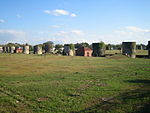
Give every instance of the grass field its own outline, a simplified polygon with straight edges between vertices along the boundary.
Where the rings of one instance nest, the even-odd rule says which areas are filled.
[[[9,54],[0,54],[0,112],[5,113],[71,113],[146,113],[150,112],[149,106],[150,100],[150,59],[144,59],[140,58],[132,59],[120,55],[116,55],[111,57],[102,58],[94,57],[69,57],[65,56],[37,55],[10,54]]]
[[[148,50],[136,50],[136,55],[148,55]],[[106,54],[116,54],[114,53],[120,54],[121,52],[121,50],[106,50]]]

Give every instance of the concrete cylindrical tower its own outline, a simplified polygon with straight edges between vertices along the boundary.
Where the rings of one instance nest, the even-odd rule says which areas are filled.
[[[45,44],[45,48],[43,49],[45,49],[45,53],[51,53],[52,51],[51,44]]]
[[[23,53],[25,54],[29,54],[29,46],[25,45],[24,47],[23,45]]]
[[[10,49],[10,53],[15,53],[15,46],[11,46]]]
[[[3,47],[1,45],[0,47],[0,53],[4,52],[3,51]]]
[[[150,41],[148,41],[148,55],[150,59]]]
[[[93,56],[97,57],[102,56],[106,55],[105,54],[105,49],[106,51],[105,44],[103,43],[94,43],[92,44],[93,50]]]
[[[122,45],[122,54],[125,55],[130,56],[128,57],[135,58],[136,56],[136,42],[123,42]]]
[[[42,47],[38,45],[34,46],[34,54],[42,54]]]
[[[8,53],[12,52],[9,50],[11,50],[9,46],[6,47],[6,52]]]
[[[7,53],[7,47],[5,46],[3,46],[3,52],[6,53]]]

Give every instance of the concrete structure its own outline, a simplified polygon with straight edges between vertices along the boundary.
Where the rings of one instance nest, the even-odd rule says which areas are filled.
[[[42,54],[42,46],[38,45],[34,46],[34,54]]]
[[[6,52],[9,53],[10,53],[10,47],[8,45],[6,48]]]
[[[15,53],[15,46],[11,46],[10,49],[10,53]]]
[[[143,50],[143,46],[141,45],[137,45],[137,49],[139,50]]]
[[[136,42],[123,42],[122,45],[122,53],[123,55],[127,55],[128,57],[135,58],[136,56]]]
[[[52,49],[51,44],[45,44],[45,48],[43,49],[45,49],[45,53],[52,53],[53,51],[53,47]]]
[[[92,49],[83,47],[79,48],[76,50],[76,55],[79,56],[86,56],[91,57],[92,55],[92,51],[93,53]]]
[[[93,43],[92,45],[93,51],[92,55],[96,57],[98,57],[105,56],[105,52],[106,48],[104,43]]]
[[[65,45],[64,47],[63,54],[69,56],[74,56],[75,54],[76,53],[72,50],[71,50],[69,45]]]
[[[3,46],[3,52],[6,53],[7,53],[6,46]]]
[[[16,47],[15,52],[18,53],[23,53],[23,48],[21,47]]]
[[[6,53],[7,53],[7,47],[5,46],[3,46],[3,52]]]
[[[150,41],[148,41],[148,55],[150,59]]]
[[[1,45],[0,47],[0,53],[4,52],[3,51],[3,47]]]
[[[26,45],[24,46],[23,47],[23,53],[25,54],[29,54],[29,47],[30,46]]]

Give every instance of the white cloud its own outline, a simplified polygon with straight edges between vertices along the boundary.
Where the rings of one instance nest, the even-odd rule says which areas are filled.
[[[50,10],[45,10],[44,13],[49,14],[51,14],[57,16],[65,15],[69,15],[69,12],[64,10],[58,9],[54,9],[56,10],[48,11]]]
[[[132,26],[128,26],[124,28],[127,28],[125,29],[133,32],[150,32],[150,29],[143,29],[138,27]]]
[[[61,41],[63,43],[70,43],[85,42],[86,40],[86,38],[85,40],[83,36],[84,34],[85,33],[80,30],[73,30],[69,31],[65,32],[67,31],[60,31],[54,35],[55,40],[56,39],[60,39],[58,40]]]
[[[83,36],[84,34],[85,33],[80,30],[72,30],[67,32],[65,31],[60,31],[57,33],[55,34],[59,36],[64,36],[64,35],[68,36],[72,35],[76,36],[75,35],[79,36]]]
[[[71,13],[68,11],[60,9],[56,9],[51,11],[49,10],[44,10],[43,12],[47,14],[50,14],[56,16],[62,16],[62,15],[74,17],[78,15],[75,15],[77,14]]]
[[[85,34],[80,30],[72,30],[71,33],[82,36]]]
[[[125,28],[118,29],[109,33],[103,35],[101,34],[96,33],[92,34],[89,32],[83,32],[82,30],[76,29],[68,31],[64,31],[64,30],[54,33],[53,31],[53,33],[49,31],[44,31],[31,32],[27,33],[22,31],[12,30],[0,30],[0,43],[16,42],[21,43],[25,43],[38,44],[43,43],[50,40],[51,41],[52,41],[55,43],[68,43],[87,42],[90,44],[94,42],[98,42],[103,41],[106,43],[113,43],[111,44],[121,43],[124,41],[135,41],[138,43],[142,43],[147,44],[147,43],[150,39],[150,29],[145,29],[137,27],[123,27]],[[132,28],[137,28],[139,29],[134,29]]]
[[[77,15],[73,13],[69,16],[74,17],[78,16]]]
[[[0,19],[0,23],[4,23],[5,21],[6,20]]]
[[[129,26],[116,30],[109,34],[103,35],[99,35],[99,38],[100,36],[102,40],[106,43],[122,43],[124,41],[134,41],[138,43],[148,44],[147,43],[149,39],[150,41],[150,29],[145,29],[133,26]]]
[[[26,33],[22,31],[10,30],[0,30],[0,43],[16,42],[22,43],[26,43],[27,41],[27,34]]]
[[[47,10],[42,11],[47,14],[51,14],[51,11]]]
[[[53,14],[56,16],[65,15],[69,15],[69,12],[64,10],[57,9],[53,11]]]

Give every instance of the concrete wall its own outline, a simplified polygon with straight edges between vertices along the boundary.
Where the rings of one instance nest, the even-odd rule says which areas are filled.
[[[123,42],[122,45],[122,54],[132,58],[135,58],[136,56],[136,42]]]
[[[3,47],[1,45],[0,47],[0,53],[4,52],[3,51]]]
[[[29,46],[24,46],[23,49],[23,53],[25,54],[29,54]]]
[[[71,50],[69,46],[64,46],[63,54],[69,56],[74,56],[75,54],[76,53],[72,50]]]
[[[50,44],[46,44],[44,50],[45,48],[45,53],[52,53],[53,49],[52,49]]]
[[[150,41],[148,41],[148,55],[150,59]]]
[[[10,53],[15,53],[15,46],[11,46],[10,49]]]
[[[86,50],[84,53],[84,57],[85,56],[91,57],[92,56],[92,52],[94,51],[90,51]]]
[[[6,48],[8,47],[4,46],[3,47],[3,52],[6,53],[7,53],[7,49]]]
[[[37,45],[35,46],[34,47],[34,54],[42,54],[42,47]]]
[[[11,50],[9,46],[6,47],[6,52],[9,53],[11,52]]]
[[[70,47],[68,46],[64,46],[64,50],[63,51],[64,55],[65,55],[69,56],[70,52]]]
[[[92,44],[93,50],[93,56],[98,57],[106,55],[105,54],[105,49],[106,51],[105,47],[100,47],[100,43],[94,43]]]
[[[79,47],[76,51],[76,55],[79,56],[92,56],[92,50],[90,48],[86,48],[82,47],[80,49]]]
[[[84,56],[84,48],[78,48],[76,51],[76,56]]]

